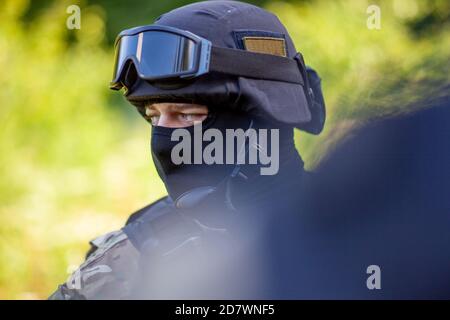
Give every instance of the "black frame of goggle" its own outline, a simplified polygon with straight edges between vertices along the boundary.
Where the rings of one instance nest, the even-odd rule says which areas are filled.
[[[191,70],[174,73],[169,75],[155,76],[149,76],[140,72],[139,63],[136,56],[136,53],[126,56],[120,64],[117,60],[115,64],[116,67],[115,76],[110,83],[110,88],[113,89],[118,90],[125,86],[122,79],[125,68],[130,62],[134,63],[139,78],[150,81],[165,79],[189,79],[207,73],[209,70],[209,62],[211,49],[212,45],[210,41],[187,31],[172,27],[156,25],[149,25],[132,28],[122,31],[116,38],[114,46],[116,50],[122,38],[126,36],[137,36],[141,33],[155,31],[172,33],[181,36],[185,37],[193,41],[195,45],[194,54],[194,66]],[[115,58],[116,60],[120,56],[119,52],[116,52]]]

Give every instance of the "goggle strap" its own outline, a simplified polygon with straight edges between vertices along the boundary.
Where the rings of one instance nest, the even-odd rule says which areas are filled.
[[[236,49],[212,46],[211,51],[211,56],[209,70],[221,73],[251,78],[288,82],[300,84],[304,87],[304,82],[301,71],[299,69],[299,65],[296,60],[284,57],[268,54],[259,53]]]

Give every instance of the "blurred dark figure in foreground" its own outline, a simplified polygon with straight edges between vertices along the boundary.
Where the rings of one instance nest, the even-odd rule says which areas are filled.
[[[401,115],[375,120],[352,132],[350,136],[328,156],[315,173],[305,180],[302,207],[292,218],[292,234],[296,234],[297,245],[289,250],[272,250],[277,253],[273,261],[275,274],[285,275],[283,281],[279,281],[278,296],[302,298],[399,299],[450,299],[450,100],[447,98],[434,103],[432,107]],[[368,290],[366,281],[370,275],[365,272],[371,264],[379,267],[381,289]],[[279,230],[273,234],[282,235],[290,234]],[[294,240],[285,238],[288,243]]]

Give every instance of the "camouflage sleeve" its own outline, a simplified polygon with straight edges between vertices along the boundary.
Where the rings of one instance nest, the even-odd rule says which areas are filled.
[[[132,289],[138,269],[139,257],[139,253],[123,231],[119,230],[101,236],[91,241],[92,247],[86,259],[80,266],[68,279],[64,284],[60,285],[56,291],[48,298],[51,300],[68,300],[91,299],[126,299],[130,297],[130,293]]]

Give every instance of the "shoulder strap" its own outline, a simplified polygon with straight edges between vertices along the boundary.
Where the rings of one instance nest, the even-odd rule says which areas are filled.
[[[172,241],[177,241],[193,234],[198,234],[201,230],[194,220],[187,218],[176,209],[172,201],[168,198],[163,198],[157,202],[140,210],[133,217],[122,229],[127,234],[128,238],[139,251],[147,251],[149,246],[157,243],[160,249],[158,250],[163,250],[166,243],[169,247]],[[165,241],[169,239],[169,242]]]
[[[158,210],[158,208],[164,206],[169,205],[170,201],[169,196],[164,196],[166,197],[161,198],[154,202],[146,206],[131,214],[127,220],[125,224],[126,225],[127,225],[132,222],[139,218],[144,214],[147,213],[152,210]]]

